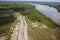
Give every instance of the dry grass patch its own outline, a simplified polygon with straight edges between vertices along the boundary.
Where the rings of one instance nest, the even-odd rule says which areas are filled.
[[[27,18],[26,19],[29,26],[28,28],[28,36],[29,36],[29,40],[60,40],[60,29],[59,30],[58,29],[50,28],[43,23],[41,22],[39,23],[39,22],[33,22]],[[32,26],[39,25],[35,27],[32,27]],[[32,24],[32,23],[34,23]],[[34,24],[34,25],[33,25]]]

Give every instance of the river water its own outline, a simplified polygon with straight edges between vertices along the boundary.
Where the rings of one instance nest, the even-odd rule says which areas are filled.
[[[38,10],[45,15],[50,18],[56,23],[59,25],[60,25],[60,12],[58,12],[56,8],[51,7],[47,5],[36,4],[32,4],[35,5],[37,10]]]

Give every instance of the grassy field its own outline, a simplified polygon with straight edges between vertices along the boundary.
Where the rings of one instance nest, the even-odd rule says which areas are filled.
[[[29,40],[60,40],[60,26],[54,22],[52,20],[41,13],[36,9],[34,8],[27,8],[29,9],[26,9],[22,12],[21,10],[21,14],[25,16],[26,16],[26,21],[29,27],[28,28],[28,32]]]
[[[32,23],[36,23],[34,22],[33,22],[26,17],[26,20],[29,26],[28,28],[28,32],[29,40],[31,39],[32,40],[60,40],[60,29],[48,28],[48,26],[41,22],[39,22],[33,26]],[[42,26],[45,25],[47,27]],[[36,25],[38,26],[35,26]]]
[[[12,5],[7,4],[2,10],[13,10],[14,12],[19,12],[23,15],[26,16],[26,21],[29,27],[28,28],[28,32],[29,40],[60,40],[60,26],[54,22],[52,20],[41,13],[36,9],[35,10],[35,6],[28,4],[16,4],[18,5],[14,4],[10,4]],[[15,14],[10,13],[12,14],[8,17],[2,17],[0,18],[1,22],[1,25],[0,34],[5,33],[7,33],[8,32],[8,35],[6,40],[9,40],[11,35],[10,36],[11,32],[10,29],[12,24],[16,18],[15,16],[17,15],[14,13]],[[6,4],[2,5],[3,6]],[[9,32],[7,31],[9,30]],[[2,24],[3,24],[3,25],[2,26]]]
[[[34,9],[27,9],[21,13],[23,14],[21,15],[24,15],[28,17],[28,18],[34,22],[39,21],[37,22],[41,22],[48,26],[49,28],[53,28],[60,27],[60,26],[57,26],[59,25],[52,21],[52,20],[41,13],[36,9],[32,8]]]

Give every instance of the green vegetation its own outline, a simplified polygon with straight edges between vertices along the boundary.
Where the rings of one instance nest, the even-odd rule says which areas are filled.
[[[6,17],[0,18],[0,36],[6,35],[6,34],[9,30],[11,28],[12,22],[13,24],[16,17],[10,16],[11,17]]]
[[[6,36],[8,32],[11,32],[9,31],[12,25],[15,21],[16,17],[17,19],[18,14],[17,14],[15,10],[14,12],[14,10],[9,8],[9,5],[7,8],[4,4],[4,7],[3,5],[1,9],[0,7],[0,36]]]
[[[16,24],[14,22],[15,22],[15,20],[17,18],[18,15],[17,15],[17,13],[14,12],[20,12],[22,15],[26,16],[26,20],[29,27],[28,27],[28,35],[29,35],[29,37],[31,40],[55,40],[56,39],[60,40],[60,36],[59,36],[60,34],[59,33],[60,33],[60,29],[58,29],[58,27],[60,28],[60,26],[54,22],[52,20],[41,13],[37,9],[35,9],[35,6],[29,4],[25,4],[23,3],[23,4],[4,4],[4,5],[2,5],[3,6],[3,8],[1,8],[1,10],[0,10],[0,14],[3,13],[3,14],[8,13],[10,16],[7,16],[7,17],[0,17],[0,35],[3,34],[7,35],[7,37],[6,40],[10,40],[11,37],[11,34],[12,32],[11,31],[12,29],[10,28]],[[32,26],[32,23],[34,23],[37,22],[37,24],[38,26],[34,27]],[[44,25],[47,26],[47,28],[41,28]],[[5,11],[4,13],[3,11]],[[8,11],[6,12],[6,11]],[[51,36],[53,36],[51,37]],[[16,15],[17,15],[17,16]],[[53,37],[53,38],[52,38]]]
[[[60,36],[59,36],[60,34],[59,33],[60,33],[60,29],[57,29],[60,28],[60,26],[54,22],[50,18],[47,17],[38,11],[37,9],[34,8],[29,8],[27,9],[28,8],[24,9],[24,11],[20,11],[22,15],[26,16],[26,21],[29,27],[28,27],[28,35],[30,40],[31,39],[31,40],[60,40]],[[32,23],[36,23],[34,26]],[[38,25],[38,26],[35,26],[35,25]],[[30,6],[29,6],[30,7]],[[36,22],[37,22],[37,23]],[[46,27],[46,28],[45,27]]]
[[[22,14],[26,16],[31,20],[34,22],[39,21],[37,22],[42,22],[48,26],[48,27],[52,28],[59,27],[56,23],[52,21],[52,20],[41,13],[36,9],[35,8],[31,8],[27,9],[27,7],[25,10],[21,12]]]
[[[46,24],[47,28],[43,28],[42,24],[43,25],[46,25],[40,22],[38,22],[38,26],[34,27],[33,28],[32,23],[35,23],[30,20],[28,19],[30,18],[26,17],[26,21],[29,26],[28,29],[28,35],[31,40],[60,40],[60,29],[48,28],[48,26]],[[41,29],[41,27],[42,27],[42,28]]]
[[[16,22],[16,21],[13,23],[12,23],[9,29],[9,31],[8,29],[6,36],[7,34],[6,40],[10,40],[11,38],[12,30],[14,29],[11,29],[15,26]]]
[[[16,24],[17,20],[18,19],[14,20],[14,22],[12,22],[10,27],[9,30],[8,29],[6,36],[7,34],[6,40],[10,40],[11,39],[11,35],[13,30],[12,28],[14,28]],[[16,15],[14,15],[16,19],[19,15],[18,11],[17,13],[14,14]]]

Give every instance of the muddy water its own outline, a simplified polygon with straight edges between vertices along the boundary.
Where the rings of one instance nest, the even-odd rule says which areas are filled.
[[[60,12],[57,11],[57,9],[46,5],[34,4],[32,4],[36,6],[36,10],[37,9],[45,15],[52,19],[53,21],[60,25]]]

